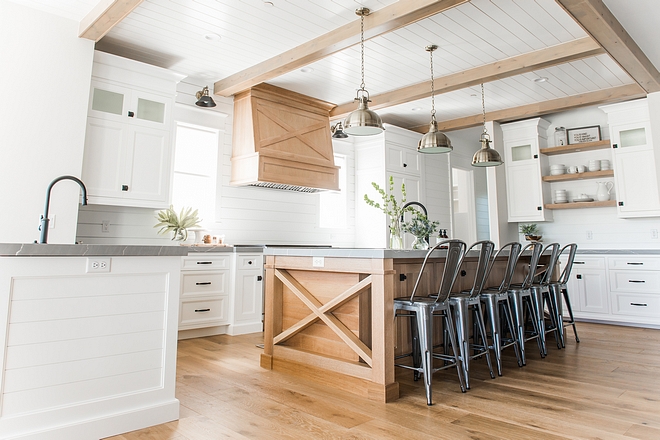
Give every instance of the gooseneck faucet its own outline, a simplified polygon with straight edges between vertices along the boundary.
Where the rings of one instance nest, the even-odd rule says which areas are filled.
[[[402,208],[403,211],[407,207],[413,205],[415,205],[419,206],[422,210],[425,216],[428,218],[428,212],[425,206],[420,202],[415,201],[412,201],[405,203]],[[429,238],[428,234],[425,238],[427,243],[429,243],[430,236]],[[403,213],[401,216],[401,221],[405,220],[404,219]]]
[[[55,179],[49,184],[47,189],[44,209],[44,213],[41,217],[41,221],[39,229],[40,231],[40,235],[39,244],[46,244],[47,240],[49,224],[50,219],[48,217],[51,192],[53,186],[58,182],[62,180],[71,180],[77,183],[81,187],[82,193],[82,205],[87,205],[87,192],[84,183],[79,179],[73,176],[65,175]]]

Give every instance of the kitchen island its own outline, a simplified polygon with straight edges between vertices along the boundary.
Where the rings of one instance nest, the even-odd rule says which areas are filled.
[[[394,325],[393,298],[410,295],[426,252],[376,249],[336,249],[267,248],[264,253],[266,261],[264,352],[261,357],[261,367],[291,373],[318,381],[330,387],[346,390],[375,400],[387,402],[399,399],[399,388],[395,379],[394,362],[395,354],[407,351],[407,327]],[[444,261],[444,251],[440,250],[427,266],[420,287],[421,291],[437,290]],[[455,289],[469,288],[474,278],[476,256],[467,256],[464,271],[457,280]],[[491,274],[492,284],[499,284],[506,259],[497,262]],[[516,274],[515,281],[521,281],[524,267],[522,263]]]
[[[181,256],[188,254],[188,249],[180,246],[160,246],[0,244],[0,339],[3,348],[0,354],[1,376],[0,439],[90,439],[102,438],[178,419],[179,403],[175,396],[176,349]]]

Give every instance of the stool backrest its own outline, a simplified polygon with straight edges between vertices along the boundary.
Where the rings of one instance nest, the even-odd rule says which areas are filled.
[[[545,264],[541,269],[537,271],[538,276],[537,277],[538,283],[541,285],[548,285],[552,280],[558,260],[560,253],[560,243],[551,243],[546,246],[543,250],[540,259],[547,255],[548,259]]]
[[[490,260],[494,250],[495,245],[492,241],[486,240],[476,242],[470,246],[464,255],[461,264],[462,265],[469,252],[478,247],[479,249],[479,256],[473,284],[469,294],[470,298],[478,296],[482,291],[485,285],[487,277],[489,273],[490,266]]]
[[[577,248],[578,247],[576,243],[572,243],[563,247],[559,253],[560,257],[568,248],[568,257],[565,268],[563,270],[557,282],[559,284],[565,284],[568,282],[576,254]]]
[[[516,266],[519,259],[524,255],[526,251],[530,251],[530,262],[529,271],[525,277],[520,288],[525,289],[529,289],[534,281],[536,271],[543,247],[542,243],[538,242],[531,242],[522,249],[516,261]]]
[[[490,273],[497,259],[502,253],[508,249],[509,253],[507,263],[502,281],[498,289],[499,293],[508,291],[515,271],[516,266],[522,247],[522,245],[518,242],[511,242],[502,246],[497,252],[491,261],[486,278],[487,280],[490,275]]]
[[[449,239],[438,243],[428,250],[413,289],[410,299],[413,302],[417,290],[420,284],[428,260],[432,253],[446,247],[446,252],[445,262],[437,298],[435,302],[442,302],[447,299],[459,272],[460,265],[467,246],[465,242],[455,239]]]

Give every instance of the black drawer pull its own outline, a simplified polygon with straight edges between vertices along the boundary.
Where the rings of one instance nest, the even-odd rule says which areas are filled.
[[[586,264],[585,262],[579,261],[574,261],[573,265],[574,264]]]
[[[264,278],[260,275],[258,276],[257,277],[257,281],[262,281],[263,279]]]
[[[196,282],[195,285],[210,285],[213,283],[209,282]]]
[[[196,262],[196,264],[213,264],[213,262],[209,261],[200,261]]]
[[[408,277],[404,274],[400,274],[400,281],[405,281],[407,278]]]
[[[642,265],[645,263],[635,262],[629,262],[625,264],[629,265]]]
[[[195,309],[195,312],[208,312],[212,309],[208,308],[204,308],[206,309]]]
[[[628,280],[629,283],[645,283],[645,280]]]
[[[576,277],[578,279],[582,279],[582,275],[581,274],[577,274]]]
[[[252,265],[253,263],[252,259],[251,261],[250,259],[248,262],[249,265]]]
[[[643,307],[647,307],[649,305],[645,303],[630,303],[631,306]]]

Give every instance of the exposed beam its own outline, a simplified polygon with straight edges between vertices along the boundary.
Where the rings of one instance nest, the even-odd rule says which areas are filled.
[[[601,0],[555,0],[558,4],[564,8],[585,31],[589,33],[630,76],[648,93],[660,91],[660,73],[643,52],[628,33],[604,4]],[[645,11],[652,14],[657,11]],[[636,6],[631,2],[631,8]]]
[[[509,58],[485,65],[437,78],[434,81],[436,94],[441,94],[488,82],[513,76],[591,56],[599,55],[606,52],[591,37],[586,37],[561,44]],[[369,107],[373,110],[392,106],[428,97],[431,95],[429,82],[427,81],[377,95],[372,95]],[[356,104],[352,101],[337,106],[330,112],[330,117],[334,119],[344,117],[356,108]]]
[[[529,118],[585,106],[608,103],[637,98],[645,97],[646,93],[638,84],[629,84],[608,89],[580,94],[502,110],[486,112],[486,121],[508,122],[521,119]],[[438,121],[438,126],[441,131],[448,131],[478,126],[483,123],[483,114],[476,115],[445,121]],[[420,126],[411,127],[408,129],[422,133],[428,132],[428,123]]]
[[[228,77],[218,81],[214,85],[214,94],[221,96],[230,96],[247,89],[255,85],[272,79],[317,61],[359,43],[360,29],[360,20],[358,19],[292,49]],[[457,5],[465,3],[470,0],[406,0],[397,2],[372,13],[364,19],[365,39],[370,39],[403,27],[412,23],[442,12]]]
[[[80,21],[79,30],[79,37],[89,39],[97,42],[139,5],[144,0],[102,0]]]

